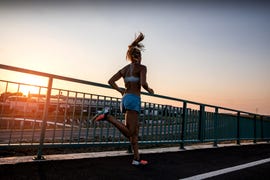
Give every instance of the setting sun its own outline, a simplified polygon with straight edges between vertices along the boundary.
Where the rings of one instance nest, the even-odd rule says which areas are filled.
[[[22,83],[19,88],[19,92],[21,92],[25,95],[32,94],[37,94],[41,93],[41,86],[45,86],[46,82],[47,81],[43,78],[38,76],[30,75],[29,75],[24,74],[20,76],[18,80],[21,84]]]
[[[20,92],[24,93],[23,94],[23,95],[34,94],[38,94],[39,92],[39,88],[38,87],[30,86],[21,85],[19,91]]]

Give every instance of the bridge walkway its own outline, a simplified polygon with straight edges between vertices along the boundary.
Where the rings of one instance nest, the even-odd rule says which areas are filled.
[[[116,151],[92,153],[66,154],[48,155],[45,160],[33,161],[32,156],[18,157],[10,157],[0,158],[0,178],[3,179],[90,179],[164,179],[169,180],[189,178],[192,179],[202,179],[206,178],[215,179],[270,179],[270,143],[258,143],[256,144],[243,144],[239,145],[231,144],[219,144],[219,148],[215,148],[211,145],[197,145],[185,146],[186,150],[182,150],[177,147],[153,149],[141,149],[142,158],[149,160],[149,165],[142,167],[135,167],[131,165],[131,161],[132,155],[124,151]],[[238,169],[234,167],[242,167]],[[231,171],[225,171],[229,169]]]

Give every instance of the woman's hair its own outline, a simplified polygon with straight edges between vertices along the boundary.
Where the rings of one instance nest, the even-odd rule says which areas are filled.
[[[142,43],[139,43],[144,39],[144,35],[140,32],[140,33],[135,39],[128,47],[128,50],[126,55],[126,59],[132,61],[135,59],[139,58],[141,55],[141,51],[143,50],[144,46]]]

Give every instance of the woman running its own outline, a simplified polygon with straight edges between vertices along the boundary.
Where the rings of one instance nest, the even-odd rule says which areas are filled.
[[[138,150],[138,145],[139,123],[139,116],[141,108],[141,100],[140,96],[142,87],[151,94],[155,92],[148,85],[146,79],[147,67],[141,64],[142,57],[141,56],[141,52],[144,46],[140,43],[144,38],[144,36],[141,32],[136,39],[128,46],[126,57],[131,63],[121,69],[115,74],[112,76],[108,82],[113,88],[122,94],[121,109],[122,112],[125,113],[125,124],[119,121],[109,114],[109,108],[105,108],[101,113],[97,114],[94,119],[95,121],[106,120],[118,128],[121,133],[129,139],[134,153],[134,158],[131,165],[145,165],[149,162],[140,159],[140,156]],[[120,78],[123,78],[125,85],[125,89],[119,87],[116,83]]]

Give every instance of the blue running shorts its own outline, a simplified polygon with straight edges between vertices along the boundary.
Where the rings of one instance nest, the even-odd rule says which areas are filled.
[[[133,110],[138,112],[139,114],[141,110],[141,100],[140,96],[138,96],[134,94],[126,94],[122,97],[121,106],[121,112],[125,113],[127,109],[128,110]]]

